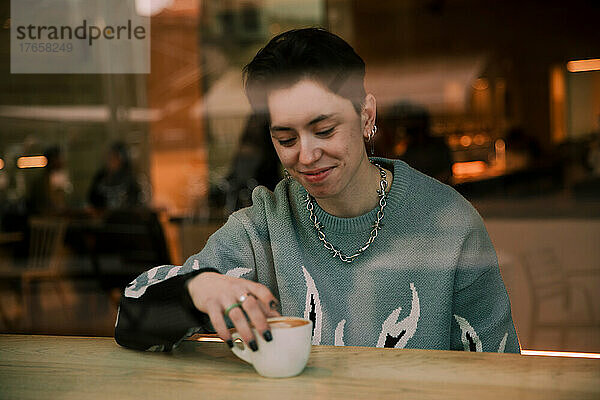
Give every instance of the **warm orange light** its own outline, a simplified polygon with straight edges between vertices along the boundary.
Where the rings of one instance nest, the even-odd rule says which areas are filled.
[[[485,78],[478,78],[472,85],[474,89],[479,90],[484,90],[488,89],[489,85],[489,83],[487,79]]]
[[[399,141],[394,147],[394,151],[395,155],[400,156],[404,155],[404,154],[407,150],[408,146],[406,141]]]
[[[481,161],[474,161],[470,162],[461,162],[452,164],[452,169],[453,175],[457,177],[468,176],[474,176],[482,174],[486,170],[486,166],[485,162]]]
[[[585,358],[600,359],[600,354],[596,353],[591,353],[569,352],[546,351],[530,350],[521,350],[521,355],[534,356],[543,356],[560,357],[581,358]]]
[[[567,113],[566,98],[567,91],[566,84],[566,75],[562,66],[556,65],[550,69],[550,88],[550,113],[551,135],[553,142],[558,143],[566,139],[567,134],[567,130],[566,111]]]
[[[448,144],[452,147],[458,147],[460,143],[460,138],[456,135],[450,135],[448,138]]]
[[[486,140],[487,140],[485,135],[481,134],[476,134],[474,138],[473,137],[473,141],[476,145],[480,146],[484,144],[485,144]]]
[[[3,169],[5,164],[3,160],[3,159],[0,158],[0,170],[1,170]]]
[[[570,72],[578,72],[595,71],[600,70],[600,59],[586,59],[588,60],[583,60],[569,61],[567,64],[567,70]]]
[[[472,142],[472,138],[471,137],[467,135],[463,135],[460,139],[460,144],[465,147],[466,147],[470,146]]]
[[[44,156],[28,156],[24,157],[19,157],[17,160],[17,164],[18,168],[36,168],[45,167],[47,164],[47,158]]]
[[[495,148],[497,152],[504,152],[506,147],[505,141],[501,139],[497,139],[495,143]]]
[[[200,337],[193,340],[203,342],[223,342],[223,340],[218,337]]]

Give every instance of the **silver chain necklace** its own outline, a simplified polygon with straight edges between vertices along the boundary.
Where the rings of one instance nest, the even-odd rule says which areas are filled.
[[[342,262],[351,263],[360,255],[367,250],[369,246],[373,243],[378,234],[378,232],[382,227],[381,222],[384,216],[384,208],[386,207],[387,189],[386,172],[380,165],[373,163],[379,169],[380,175],[380,189],[376,191],[379,197],[379,209],[368,240],[364,246],[359,249],[356,253],[350,256],[344,255],[341,251],[337,249],[326,239],[326,235],[323,231],[323,226],[318,220],[314,212],[314,199],[308,192],[305,199],[307,209],[310,215],[310,219],[318,235],[319,240],[321,241],[326,249],[330,251],[333,257],[338,257]]]

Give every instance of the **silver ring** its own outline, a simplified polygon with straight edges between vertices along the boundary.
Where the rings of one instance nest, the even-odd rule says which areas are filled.
[[[248,299],[249,296],[252,296],[248,293],[241,295],[238,300],[238,301],[240,304],[244,302],[244,301]]]

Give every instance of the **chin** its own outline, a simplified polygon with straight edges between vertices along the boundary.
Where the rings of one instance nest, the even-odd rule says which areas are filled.
[[[308,191],[310,195],[316,199],[323,199],[333,197],[338,193],[332,188],[319,187],[315,187],[312,185],[304,185],[304,188]]]

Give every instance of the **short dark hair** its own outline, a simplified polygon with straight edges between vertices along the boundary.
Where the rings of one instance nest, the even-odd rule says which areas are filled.
[[[131,163],[131,159],[126,142],[118,140],[112,143],[110,147],[109,152],[115,154],[120,158],[121,164],[121,170],[128,170],[132,167]]]
[[[272,89],[289,87],[306,78],[315,80],[334,93],[350,100],[359,116],[363,106],[366,94],[364,87],[365,64],[362,59],[347,42],[338,36],[322,28],[311,28],[295,29],[280,34],[271,39],[266,46],[259,51],[250,63],[243,68],[244,85],[248,99],[255,112],[262,113],[268,113],[267,106],[267,96]]]

